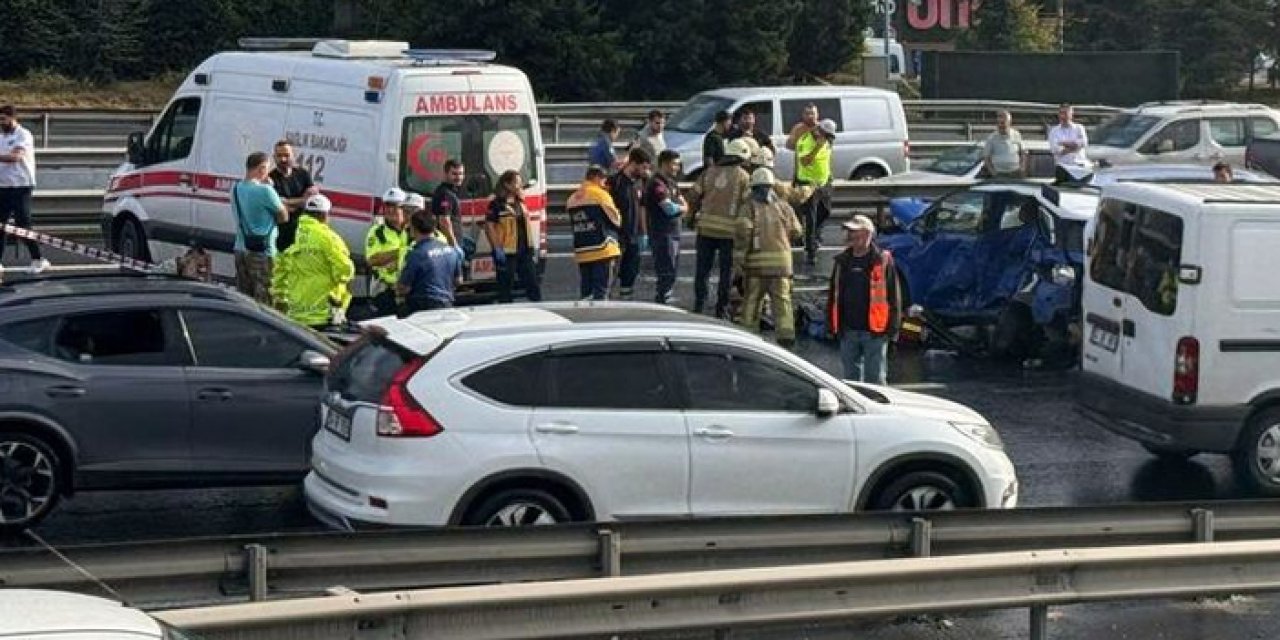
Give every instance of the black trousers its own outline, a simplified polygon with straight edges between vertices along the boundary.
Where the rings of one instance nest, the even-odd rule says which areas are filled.
[[[694,313],[702,313],[708,293],[709,276],[714,262],[718,263],[719,275],[715,312],[716,316],[723,316],[727,311],[732,277],[733,239],[711,238],[698,234],[696,242],[696,267],[694,288],[695,292]]]
[[[512,291],[517,281],[522,285],[529,301],[537,302],[542,300],[539,278],[537,274],[532,251],[521,251],[514,254],[508,254],[506,258],[506,265],[497,269],[498,295],[498,302],[513,302]]]
[[[651,238],[651,248],[655,273],[657,278],[655,301],[660,304],[667,304],[671,297],[677,280],[678,262],[680,250],[680,232],[669,234],[655,233]]]
[[[804,226],[804,248],[807,257],[811,259],[816,256],[821,237],[821,230],[831,213],[831,202],[832,194],[830,184],[818,188],[809,199],[802,206],[802,222]]]
[[[31,229],[32,187],[0,187],[0,223],[8,222],[11,218],[15,226]],[[40,244],[32,240],[24,240],[32,261],[41,258]],[[4,232],[0,230],[0,258],[2,256],[6,238]]]
[[[376,317],[382,317],[394,315],[399,311],[395,293],[390,287],[383,290],[371,299],[370,302]]]

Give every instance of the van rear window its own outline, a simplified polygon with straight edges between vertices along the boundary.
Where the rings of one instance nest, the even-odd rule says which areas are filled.
[[[443,163],[451,158],[463,161],[467,175],[463,188],[463,198],[489,198],[501,174],[508,170],[518,170],[525,181],[540,179],[531,120],[528,115],[445,115],[406,118],[403,125],[400,176],[400,187],[429,197],[444,178]]]
[[[1172,315],[1176,309],[1179,270],[1183,235],[1183,222],[1181,218],[1158,209],[1115,200],[1105,200],[1100,209],[1090,266],[1091,277],[1095,282],[1114,290],[1132,295],[1148,310],[1163,315]]]

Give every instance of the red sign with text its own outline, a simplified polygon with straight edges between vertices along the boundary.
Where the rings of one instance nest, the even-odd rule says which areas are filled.
[[[519,111],[518,95],[514,93],[465,93],[461,94],[438,94],[422,95],[417,98],[414,110],[416,114],[460,114],[483,113],[513,113]]]

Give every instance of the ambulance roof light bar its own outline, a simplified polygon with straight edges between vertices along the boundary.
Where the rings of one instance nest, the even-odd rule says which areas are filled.
[[[242,50],[251,51],[310,51],[319,43],[327,39],[324,38],[297,38],[275,37],[245,37],[237,39],[238,45]]]
[[[491,62],[496,59],[497,53],[489,50],[467,49],[405,49],[402,54],[413,60],[415,65],[425,65],[430,64],[437,65],[460,62],[481,63]]]

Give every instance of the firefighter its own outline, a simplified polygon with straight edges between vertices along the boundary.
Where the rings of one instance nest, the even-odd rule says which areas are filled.
[[[352,298],[348,285],[354,277],[355,269],[345,241],[327,224],[331,203],[326,196],[317,194],[309,197],[304,204],[303,213],[299,220],[295,241],[277,257],[272,283],[273,297],[288,317],[299,324],[318,329],[330,325],[341,326],[346,324],[346,310]]]
[[[407,197],[405,191],[393,186],[383,195],[382,222],[371,227],[366,237],[365,254],[372,271],[372,283],[370,289],[375,316],[395,315],[398,307],[396,288],[404,256],[408,253],[411,243],[407,228],[404,207]]]
[[[566,207],[572,225],[574,242],[574,255],[580,271],[580,299],[607,300],[615,266],[621,254],[618,240],[622,223],[622,217],[606,187],[606,169],[592,164],[588,169],[579,189],[570,195]],[[632,154],[644,152],[633,149]]]
[[[791,279],[793,274],[791,249],[792,241],[803,236],[803,228],[793,208],[774,191],[775,179],[771,169],[759,168],[750,177],[751,194],[750,205],[738,224],[738,236],[735,240],[735,253],[745,279],[745,296],[741,322],[749,331],[758,332],[763,298],[767,293],[771,301],[778,345],[789,348],[794,345],[796,335],[791,293]]]
[[[794,208],[799,208],[813,195],[815,188],[810,185],[793,185],[777,179],[775,174],[774,187],[775,193]],[[753,156],[751,162],[752,172],[759,168],[766,168],[772,171],[775,167],[775,156],[773,150],[768,147],[759,147],[757,151]]]
[[[694,313],[703,312],[708,292],[708,280],[713,263],[718,263],[719,277],[715,313],[716,317],[727,318],[733,263],[733,241],[736,231],[736,221],[749,205],[750,191],[750,176],[744,168],[750,157],[750,149],[744,139],[740,138],[727,143],[725,157],[718,163],[705,169],[695,182],[690,193],[690,224],[696,231],[696,260]]]

